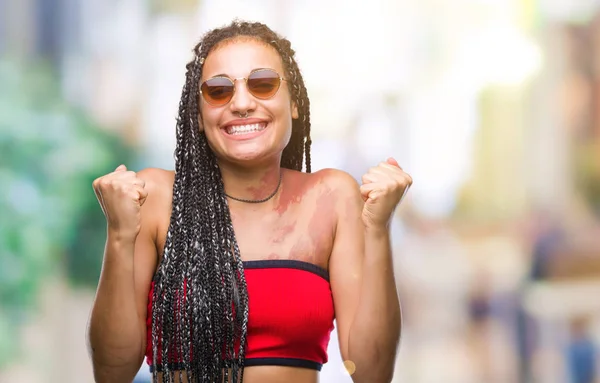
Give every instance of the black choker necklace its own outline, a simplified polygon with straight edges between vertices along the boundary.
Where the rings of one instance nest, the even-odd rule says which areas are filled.
[[[278,184],[276,188],[272,194],[267,197],[263,199],[257,200],[253,200],[237,198],[229,195],[225,192],[225,196],[229,198],[240,202],[249,203],[254,203],[256,204],[265,202],[273,198],[277,193],[281,185],[282,179],[282,172],[280,175]]]

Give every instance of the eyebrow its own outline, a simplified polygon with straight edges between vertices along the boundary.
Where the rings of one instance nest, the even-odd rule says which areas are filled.
[[[255,68],[250,71],[247,76],[248,76],[254,72],[261,70],[272,70],[278,73],[279,73],[276,69],[267,67],[258,67],[260,68]],[[225,77],[231,79],[232,79],[232,77],[224,73],[220,73],[220,74],[213,75],[209,77],[206,78],[209,79],[217,77]]]

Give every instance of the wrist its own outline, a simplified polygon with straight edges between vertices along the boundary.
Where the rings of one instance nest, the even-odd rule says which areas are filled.
[[[389,234],[389,225],[387,224],[365,224],[365,233],[368,235],[376,236],[377,237],[388,236]]]
[[[138,233],[135,232],[119,230],[108,227],[107,230],[107,241],[119,245],[134,245],[137,237]]]

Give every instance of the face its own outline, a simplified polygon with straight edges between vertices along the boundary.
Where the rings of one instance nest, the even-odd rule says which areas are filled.
[[[291,136],[293,118],[298,118],[298,110],[291,100],[287,81],[282,81],[278,91],[269,99],[261,99],[254,96],[249,90],[246,83],[242,78],[247,78],[255,70],[265,68],[272,69],[285,79],[282,60],[274,48],[254,39],[239,39],[231,41],[226,41],[211,51],[204,62],[203,73],[200,83],[217,76],[228,77],[234,81],[234,94],[229,102],[221,106],[213,106],[200,95],[200,125],[207,137],[210,146],[219,160],[240,164],[248,165],[271,159],[279,159]]]

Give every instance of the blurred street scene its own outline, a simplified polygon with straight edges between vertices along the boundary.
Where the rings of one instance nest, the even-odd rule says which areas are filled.
[[[0,382],[57,383],[94,382],[85,344],[85,330],[102,259],[106,224],[91,187],[92,180],[123,163],[135,170],[150,167],[174,168],[175,120],[186,64],[201,33],[237,18],[264,22],[291,40],[308,89],[312,109],[313,171],[330,167],[345,169],[358,179],[368,168],[393,155],[415,181],[393,224],[396,275],[404,314],[404,327],[394,383],[600,383],[600,0],[292,0],[0,0]],[[334,332],[321,382],[352,382],[343,369]],[[148,368],[143,365],[135,383],[150,383]]]

